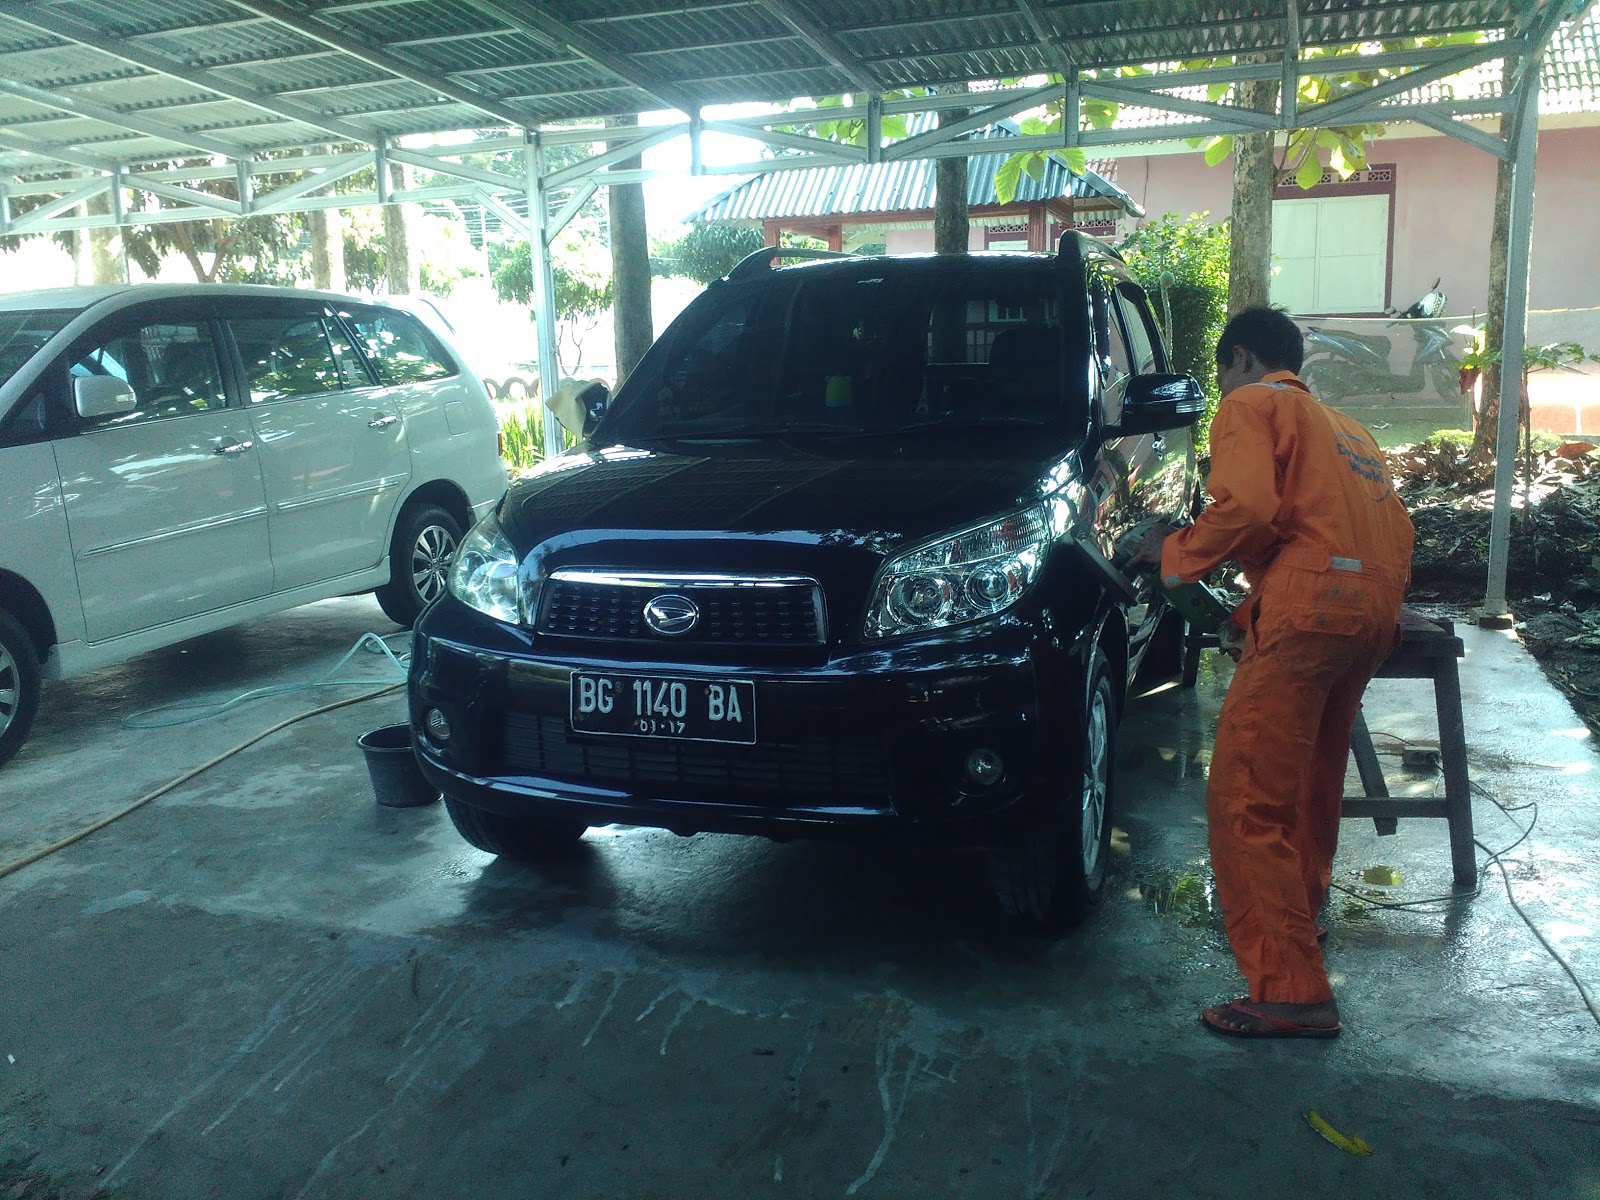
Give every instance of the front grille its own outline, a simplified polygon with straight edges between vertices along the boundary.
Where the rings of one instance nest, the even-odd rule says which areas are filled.
[[[544,585],[537,626],[538,632],[556,636],[605,640],[646,640],[659,644],[815,646],[824,642],[819,585],[810,580],[706,583],[684,579],[659,581],[660,586],[645,586],[644,581],[614,582],[615,577],[556,573]],[[652,631],[644,621],[644,606],[653,598],[667,593],[689,597],[699,609],[699,619],[688,633],[669,638]]]
[[[784,742],[737,745],[623,737],[573,735],[564,717],[509,712],[504,723],[503,764],[507,772],[575,782],[627,787],[672,799],[739,802],[777,806],[822,806],[843,804],[887,810],[890,806],[891,782],[887,756],[880,742],[866,737],[816,736]]]

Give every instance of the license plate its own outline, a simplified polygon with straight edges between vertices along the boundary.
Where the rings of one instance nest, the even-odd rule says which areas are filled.
[[[755,689],[753,682],[667,676],[576,672],[571,676],[570,719],[573,730],[583,733],[752,744],[756,741]]]

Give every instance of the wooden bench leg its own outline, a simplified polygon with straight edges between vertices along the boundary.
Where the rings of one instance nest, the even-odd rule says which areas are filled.
[[[1459,888],[1476,884],[1477,871],[1464,724],[1457,661],[1451,658],[1439,661],[1435,667],[1434,682],[1442,767],[1444,777],[1446,814],[1449,828],[1454,882]]]
[[[1363,713],[1358,710],[1351,734],[1351,748],[1366,797],[1388,798],[1389,794],[1379,760]],[[1374,816],[1375,831],[1380,835],[1391,835],[1397,833],[1397,821],[1396,817]]]

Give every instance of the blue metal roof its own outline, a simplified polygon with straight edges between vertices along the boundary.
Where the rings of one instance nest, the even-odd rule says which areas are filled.
[[[719,195],[688,216],[690,222],[752,220],[931,210],[934,206],[936,168],[933,160],[898,160],[886,162],[780,170],[764,173]],[[1058,160],[1049,157],[1039,180],[1022,173],[1013,202],[1019,204],[1068,197],[1136,215],[1143,212],[1126,192],[1090,169],[1077,176]],[[970,207],[997,205],[996,176],[1010,153],[1002,150],[968,157],[967,200]],[[981,131],[970,140],[1002,141],[1017,136],[1013,123],[1000,122]]]

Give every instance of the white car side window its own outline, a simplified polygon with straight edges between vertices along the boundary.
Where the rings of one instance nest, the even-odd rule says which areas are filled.
[[[230,318],[228,322],[243,362],[251,403],[261,403],[338,391],[345,387],[326,329],[320,315],[295,315]]]
[[[91,423],[94,428],[114,427],[222,408],[227,403],[219,363],[209,326],[204,323],[166,323],[144,325],[101,341],[69,365],[69,377],[109,376],[124,381],[135,390],[136,404],[132,410],[94,419]]]

